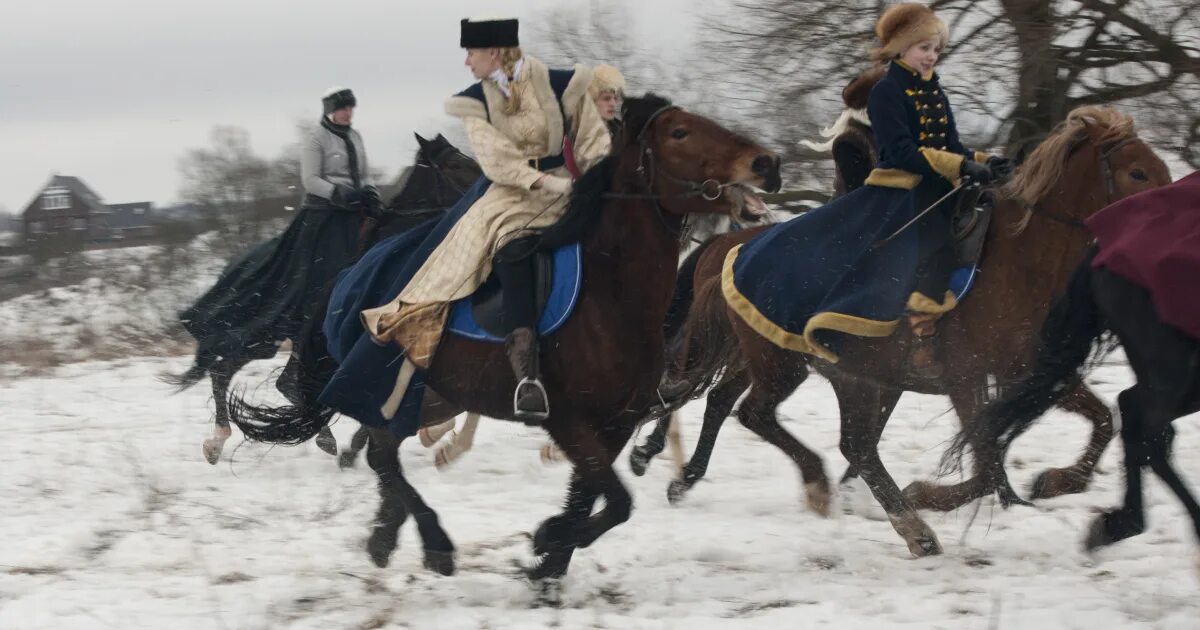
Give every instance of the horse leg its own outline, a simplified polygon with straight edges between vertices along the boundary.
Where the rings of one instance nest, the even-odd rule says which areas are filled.
[[[370,428],[367,452],[367,462],[378,478],[378,486],[381,501],[367,545],[367,550],[375,564],[380,567],[387,567],[391,554],[397,546],[399,528],[409,516],[397,489],[401,475],[398,450],[401,442],[385,428]]]
[[[1163,429],[1161,436],[1152,443],[1150,455],[1150,466],[1155,473],[1171,490],[1183,504],[1193,522],[1193,527],[1200,541],[1200,505],[1192,494],[1183,480],[1171,464],[1171,447],[1174,437],[1174,428],[1168,423]]]
[[[434,461],[437,470],[443,470],[473,448],[474,436],[481,416],[476,413],[468,413],[461,431],[456,434],[452,433],[446,444],[442,445],[435,453]],[[452,422],[443,424],[454,424]]]
[[[1079,460],[1070,467],[1048,469],[1037,476],[1032,484],[1031,498],[1039,499],[1083,492],[1088,486],[1096,465],[1113,436],[1113,419],[1110,409],[1088,388],[1081,383],[1060,403],[1059,408],[1082,415],[1092,422],[1093,427],[1089,441]]]
[[[539,457],[544,465],[548,465],[560,463],[566,459],[565,453],[551,440],[547,440],[539,450]]]
[[[839,377],[830,378],[838,399],[841,416],[841,436],[839,446],[846,459],[856,468],[876,499],[884,509],[895,530],[905,541],[911,553],[918,557],[940,554],[942,550],[935,533],[920,517],[915,509],[905,498],[883,464],[878,451],[878,445],[884,424],[879,418],[881,410],[896,404],[902,392],[894,389],[884,389],[872,383]]]
[[[539,556],[538,564],[527,573],[531,579],[540,580],[558,578],[565,574],[575,548],[586,548],[607,531],[627,520],[632,512],[632,498],[621,483],[612,467],[613,462],[633,432],[633,425],[609,428],[603,439],[596,435],[589,424],[577,417],[556,419],[552,415],[551,422],[544,425],[574,465],[566,507],[563,512],[544,521],[539,527],[533,538],[534,553]],[[605,498],[605,508],[591,516],[592,506],[599,495]]]
[[[644,475],[651,459],[658,455],[664,450],[668,432],[674,413],[658,418],[654,428],[643,444],[635,446],[631,451],[629,458],[630,467],[633,474],[640,477]]]
[[[228,388],[233,376],[251,361],[239,357],[238,359],[220,359],[211,366],[209,371],[215,407],[215,421],[212,435],[203,442],[202,451],[207,462],[214,465],[219,461],[225,441],[232,435],[229,419],[228,400]]]
[[[831,494],[828,479],[825,474],[821,457],[806,447],[779,424],[776,413],[776,408],[806,380],[808,373],[806,369],[794,370],[787,366],[765,384],[755,381],[737,413],[742,424],[764,440],[778,448],[794,461],[800,471],[810,509],[822,516],[829,516]]]
[[[387,567],[391,553],[397,548],[399,528],[411,513],[416,521],[423,545],[425,567],[447,576],[454,572],[454,547],[445,531],[441,527],[436,513],[427,505],[419,494],[405,479],[399,459],[400,440],[385,428],[371,428],[367,457],[368,463],[378,476],[381,501],[372,532],[367,542],[367,550],[375,564],[380,567]]]
[[[912,482],[903,491],[904,496],[914,508],[942,511],[951,511],[996,490],[1005,506],[1016,503],[1026,504],[1011,487],[1003,470],[995,471],[990,461],[985,461],[978,455],[987,451],[986,445],[980,443],[981,435],[968,426],[977,416],[985,399],[981,396],[985,382],[967,382],[952,386],[948,393],[964,432],[972,438],[971,445],[975,460],[975,472],[973,476],[957,484],[943,486],[923,481]]]
[[[1142,488],[1142,465],[1146,463],[1148,446],[1143,439],[1143,385],[1139,384],[1122,392],[1118,397],[1118,405],[1122,417],[1121,436],[1125,451],[1123,460],[1126,487],[1123,507],[1102,514],[1093,521],[1085,541],[1086,548],[1090,551],[1142,533],[1145,527]]]
[[[843,514],[854,515],[871,520],[886,520],[886,515],[871,494],[871,490],[862,479],[853,463],[848,463],[847,467],[838,484],[838,492]],[[881,407],[878,420],[880,435],[885,430],[886,426],[898,403],[899,396],[889,404],[885,404]]]
[[[531,580],[538,581],[556,579],[565,574],[576,547],[567,544],[568,532],[571,523],[584,521],[590,514],[600,493],[586,489],[577,471],[573,471],[568,488],[566,501],[563,512],[548,519],[539,526],[533,537],[533,552],[539,557],[537,563],[525,572]]]
[[[418,432],[418,438],[421,445],[425,448],[431,448],[445,435],[453,430],[457,422],[453,418],[445,422],[430,426],[422,427]]]
[[[337,456],[338,452],[336,439],[333,435],[329,426],[322,426],[314,439],[315,443],[320,450],[332,456]]]
[[[366,445],[369,437],[369,429],[364,425],[360,425],[352,437],[349,448],[340,453],[338,460],[339,468],[346,469],[354,466],[358,455]]]
[[[691,459],[683,467],[681,476],[668,485],[668,500],[673,505],[678,504],[692,487],[705,476],[719,431],[730,414],[737,400],[750,384],[750,375],[746,370],[718,384],[708,393],[701,433]]]

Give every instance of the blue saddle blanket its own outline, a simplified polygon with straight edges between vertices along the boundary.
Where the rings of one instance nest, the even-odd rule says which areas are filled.
[[[539,319],[537,328],[539,336],[546,336],[558,330],[569,318],[578,300],[582,282],[582,246],[578,243],[563,246],[555,250],[552,257],[553,277],[548,300]],[[502,343],[502,339],[483,329],[476,320],[472,306],[472,296],[457,301],[452,305],[447,324],[447,330],[451,333],[479,341]]]

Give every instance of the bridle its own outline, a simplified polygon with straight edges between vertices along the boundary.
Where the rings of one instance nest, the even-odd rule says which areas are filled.
[[[1135,136],[1121,141],[1101,153],[1100,157],[1101,165],[1101,173],[1107,197],[1106,205],[1112,204],[1116,199],[1116,184],[1111,163],[1111,157],[1120,149],[1138,140]],[[1025,207],[1028,211],[1034,214],[1068,226],[1087,230],[1086,224],[1082,220],[1047,209],[1040,202]],[[1072,155],[1082,144],[1082,140],[1079,145],[1071,151]]]
[[[643,124],[637,135],[639,147],[639,159],[636,171],[648,191],[644,193],[624,193],[608,192],[601,195],[605,199],[637,199],[653,201],[658,215],[669,233],[678,238],[686,231],[686,215],[682,224],[677,228],[670,225],[666,218],[667,213],[660,203],[665,199],[679,199],[700,197],[706,201],[714,202],[722,197],[725,189],[739,185],[734,182],[723,183],[712,178],[699,182],[680,177],[666,170],[658,161],[650,144],[649,137],[654,125],[661,116],[672,111],[682,111],[681,107],[673,105],[666,105],[654,111]],[[667,194],[654,192],[655,182],[660,179],[684,187],[681,192]]]

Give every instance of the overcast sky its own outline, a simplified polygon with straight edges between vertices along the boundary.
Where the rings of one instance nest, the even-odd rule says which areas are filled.
[[[256,152],[271,157],[294,138],[296,119],[318,119],[321,93],[334,84],[354,88],[359,100],[354,126],[363,133],[371,162],[391,174],[410,161],[415,147],[412,132],[435,134],[456,123],[442,114],[442,100],[471,82],[458,47],[459,18],[478,15],[514,15],[527,23],[553,7],[569,3],[587,5],[587,0],[4,0],[0,20],[0,206],[19,213],[52,173],[80,176],[109,203],[149,200],[160,204],[175,201],[179,185],[176,161],[187,148],[205,146],[212,126],[231,123],[249,130]],[[652,34],[659,45],[688,42],[695,25],[689,0],[642,0],[636,3],[640,29]]]

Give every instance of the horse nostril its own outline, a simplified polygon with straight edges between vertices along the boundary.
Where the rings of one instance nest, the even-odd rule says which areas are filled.
[[[766,178],[776,171],[778,161],[773,155],[763,154],[756,157],[752,162],[751,169],[755,174]]]

